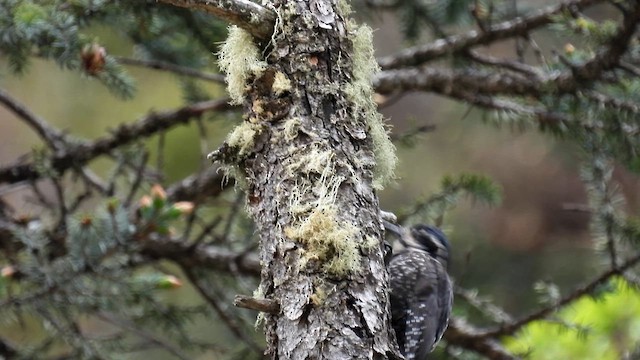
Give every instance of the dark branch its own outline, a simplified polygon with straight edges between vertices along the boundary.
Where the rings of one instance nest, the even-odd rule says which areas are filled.
[[[225,81],[223,75],[204,72],[191,68],[177,65],[162,61],[152,60],[145,60],[122,57],[115,57],[118,62],[122,64],[136,66],[144,67],[157,70],[169,72],[179,75],[182,75],[204,80],[219,83],[224,83]]]
[[[267,299],[260,299],[243,295],[236,295],[234,302],[234,306],[249,309],[272,314],[278,314],[280,311],[280,306],[276,301]]]
[[[22,120],[36,132],[51,149],[58,151],[62,149],[64,145],[63,134],[59,131],[48,124],[47,121],[34,114],[25,106],[15,99],[12,98],[8,93],[1,89],[0,90],[0,102]]]
[[[539,310],[519,320],[502,326],[496,329],[487,331],[477,335],[480,337],[490,337],[494,338],[515,333],[524,326],[534,321],[542,319],[572,302],[587,294],[593,293],[599,286],[603,285],[616,275],[621,275],[626,271],[640,262],[640,253],[622,263],[618,268],[611,269],[603,273],[589,283],[577,289],[551,306]]]
[[[606,2],[603,0],[575,0],[566,2],[540,10],[528,16],[518,18],[491,26],[485,31],[471,31],[464,34],[451,36],[437,40],[429,44],[405,49],[394,55],[378,59],[378,62],[383,69],[391,69],[409,66],[415,66],[445,55],[462,51],[480,45],[484,45],[508,38],[526,35],[533,30],[546,25],[552,22],[553,16],[571,8],[581,9],[599,3]]]
[[[266,40],[271,37],[276,20],[276,16],[275,12],[249,0],[159,0],[160,2],[184,8],[201,10],[213,15],[232,24],[236,25],[252,34],[256,38],[260,40]]]
[[[77,144],[54,155],[50,160],[52,170],[61,173],[75,166],[81,166],[98,157],[109,153],[115,149],[150,136],[178,125],[187,123],[195,117],[211,111],[224,111],[236,108],[228,104],[228,99],[225,99],[206,101],[186,106],[176,110],[150,114],[131,124],[124,124],[120,126],[110,135],[91,142],[84,142]],[[38,169],[38,164],[31,163],[18,163],[0,168],[0,183],[15,183],[27,180],[36,180],[42,176]]]

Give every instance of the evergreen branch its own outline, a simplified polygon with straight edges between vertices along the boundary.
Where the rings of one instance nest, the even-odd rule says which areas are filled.
[[[157,345],[157,347],[163,349],[177,358],[183,360],[190,359],[190,357],[183,353],[175,346],[171,344],[166,340],[160,338],[156,335],[152,333],[140,328],[133,323],[124,319],[120,319],[112,314],[101,312],[96,314],[96,317],[101,320],[127,331],[153,344]]]
[[[219,193],[223,191],[224,185],[228,183],[228,185],[233,186],[235,182],[234,179],[226,179],[225,175],[219,173],[219,169],[213,167],[209,167],[204,171],[190,176],[172,185],[167,188],[167,197],[173,202],[183,201],[198,202],[202,199],[216,197]]]
[[[62,150],[65,144],[64,139],[64,135],[58,130],[49,125],[46,120],[39,117],[33,113],[25,106],[15,99],[10,96],[7,92],[0,88],[0,102],[22,120],[37,133],[50,148],[56,152]]]
[[[206,244],[199,244],[193,245],[185,242],[183,238],[158,238],[146,239],[140,253],[150,259],[168,259],[180,264],[184,267],[194,267],[194,266],[231,273],[235,271],[239,273],[254,276],[259,276],[261,269],[260,261],[257,254],[253,252],[245,252],[233,251],[225,247],[217,246]]]
[[[540,320],[557,311],[561,308],[577,300],[585,295],[593,293],[601,286],[607,283],[613,276],[622,275],[626,271],[640,263],[640,254],[636,254],[619,265],[618,267],[607,270],[587,284],[578,288],[552,305],[541,309],[530,314],[514,322],[500,326],[500,327],[477,334],[478,337],[485,338],[494,338],[507,335],[511,335],[530,323],[535,321]]]
[[[75,144],[52,156],[49,160],[53,171],[61,173],[76,166],[81,166],[98,157],[109,153],[117,148],[134,142],[171,128],[177,125],[187,123],[193,118],[212,111],[226,111],[236,108],[228,104],[228,99],[205,101],[189,105],[175,110],[149,114],[132,124],[124,124],[119,126],[111,135],[88,142]],[[0,183],[15,183],[27,180],[36,180],[43,176],[34,162],[18,162],[0,169]]]
[[[263,348],[256,343],[252,338],[247,335],[247,332],[242,330],[236,318],[219,304],[219,300],[214,298],[200,283],[200,281],[194,272],[192,266],[186,266],[181,264],[182,269],[192,284],[200,295],[214,310],[219,317],[227,326],[236,337],[246,343],[254,351],[259,354],[263,354]]]
[[[570,73],[565,73],[554,80],[557,87],[560,92],[573,93],[579,89],[584,88],[585,83],[596,81],[600,78],[603,72],[618,67],[622,56],[628,50],[630,41],[635,33],[640,17],[640,2],[634,1],[633,9],[624,13],[623,23],[617,32],[612,38],[608,40],[604,50],[600,52],[589,61],[579,66],[572,67]]]
[[[201,10],[206,12],[237,26],[247,31],[259,40],[266,40],[271,37],[276,20],[276,16],[275,12],[249,0],[159,0],[160,2],[184,8]]]
[[[153,60],[146,60],[123,57],[114,57],[120,64],[144,67],[162,71],[174,73],[178,75],[182,75],[204,80],[219,83],[225,83],[224,75],[210,73],[183,66],[176,65],[168,62]]]
[[[486,317],[497,323],[509,323],[513,321],[512,317],[502,309],[492,303],[492,301],[487,299],[479,298],[476,290],[471,290],[456,286],[454,292],[456,298],[461,298],[474,308],[481,312]]]
[[[486,45],[496,41],[514,37],[523,36],[538,28],[552,23],[554,16],[570,9],[579,9],[605,2],[604,0],[573,0],[545,8],[525,17],[520,17],[488,27],[486,31],[478,31],[474,30],[460,35],[455,35],[440,39],[428,44],[404,49],[397,54],[378,59],[379,66],[385,70],[418,65],[448,54],[460,52],[479,45]]]

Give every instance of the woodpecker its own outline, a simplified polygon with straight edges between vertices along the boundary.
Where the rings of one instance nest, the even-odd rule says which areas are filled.
[[[398,239],[393,246],[393,252],[388,266],[391,290],[390,295],[392,323],[400,349],[406,360],[425,360],[441,338],[448,325],[453,299],[452,284],[447,272],[449,262],[450,246],[444,234],[436,227],[420,224],[407,229],[391,223],[384,221],[386,230],[396,235]]]

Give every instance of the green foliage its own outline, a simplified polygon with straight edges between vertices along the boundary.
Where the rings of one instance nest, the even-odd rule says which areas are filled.
[[[101,54],[88,58],[83,49],[95,42],[91,33],[97,26],[108,25],[125,35],[135,44],[140,56],[200,69],[210,63],[210,53],[216,50],[215,43],[223,39],[225,25],[220,21],[212,21],[210,16],[142,2],[118,1],[116,6],[107,1],[89,0],[67,2],[60,0],[42,2],[29,0],[2,0],[0,4],[0,27],[3,31],[0,37],[0,52],[7,58],[10,72],[21,74],[27,70],[31,58],[41,58],[54,61],[62,68],[79,72],[99,80],[116,96],[123,99],[132,98],[135,90],[134,81],[110,54],[108,49]]]
[[[557,320],[551,321],[540,320],[529,325],[518,333],[515,337],[506,338],[504,342],[508,349],[518,354],[526,354],[526,358],[531,360],[556,359],[582,359],[615,360],[623,358],[627,351],[637,346],[640,341],[640,294],[636,289],[629,286],[625,281],[619,279],[612,282],[611,291],[602,294],[596,298],[584,296],[569,307],[558,312],[556,316]]]

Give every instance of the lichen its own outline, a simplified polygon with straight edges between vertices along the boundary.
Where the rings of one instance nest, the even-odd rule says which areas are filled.
[[[325,150],[321,150],[316,146],[312,146],[310,150],[306,153],[297,157],[298,160],[292,163],[287,166],[288,171],[292,172],[297,171],[306,174],[314,173],[323,174],[331,163],[331,162],[335,155],[334,151],[330,149]]]
[[[292,117],[287,119],[284,123],[283,135],[285,140],[290,141],[294,140],[297,137],[301,121],[298,117]]]
[[[381,189],[393,178],[397,160],[394,146],[390,139],[382,115],[378,114],[377,107],[372,97],[373,91],[371,80],[374,74],[380,70],[375,58],[372,42],[372,29],[365,25],[361,25],[356,31],[352,39],[353,47],[353,72],[354,80],[345,87],[345,91],[348,97],[354,104],[354,113],[363,112],[370,132],[376,164],[374,168],[374,177],[373,186],[377,189]]]
[[[272,89],[275,94],[275,95],[279,96],[285,92],[291,90],[291,82],[285,74],[279,71],[278,70],[275,74],[274,81],[272,85]]]
[[[260,52],[256,45],[254,44],[252,36],[244,30],[236,26],[230,26],[227,38],[218,54],[218,63],[221,70],[225,72],[228,91],[231,98],[231,104],[240,104],[243,102],[246,85],[250,77],[258,77],[266,68],[266,62],[259,60]]]
[[[243,157],[251,151],[254,145],[255,138],[262,130],[262,125],[253,123],[244,120],[241,124],[234,128],[232,132],[228,134],[226,142],[229,146],[238,149],[238,157]]]
[[[327,155],[322,163],[326,164],[315,187],[308,185],[297,186],[293,189],[290,200],[290,211],[293,216],[301,219],[294,221],[294,225],[284,228],[284,232],[287,237],[304,245],[301,250],[300,267],[304,268],[311,260],[322,264],[322,269],[329,274],[340,276],[357,273],[361,270],[361,259],[359,249],[359,240],[360,232],[358,227],[347,221],[341,221],[338,215],[338,208],[336,201],[339,186],[346,180],[343,176],[335,175],[335,169],[331,163],[332,155]],[[315,196],[316,201],[306,201],[311,195]]]
[[[323,269],[328,273],[340,276],[359,272],[361,268],[361,260],[356,237],[359,233],[358,228],[354,225],[348,222],[338,220],[338,210],[335,204],[317,206],[308,217],[298,226],[286,227],[285,232],[286,236],[305,245],[302,255],[301,265],[306,265],[309,261],[314,260],[323,264]]]

